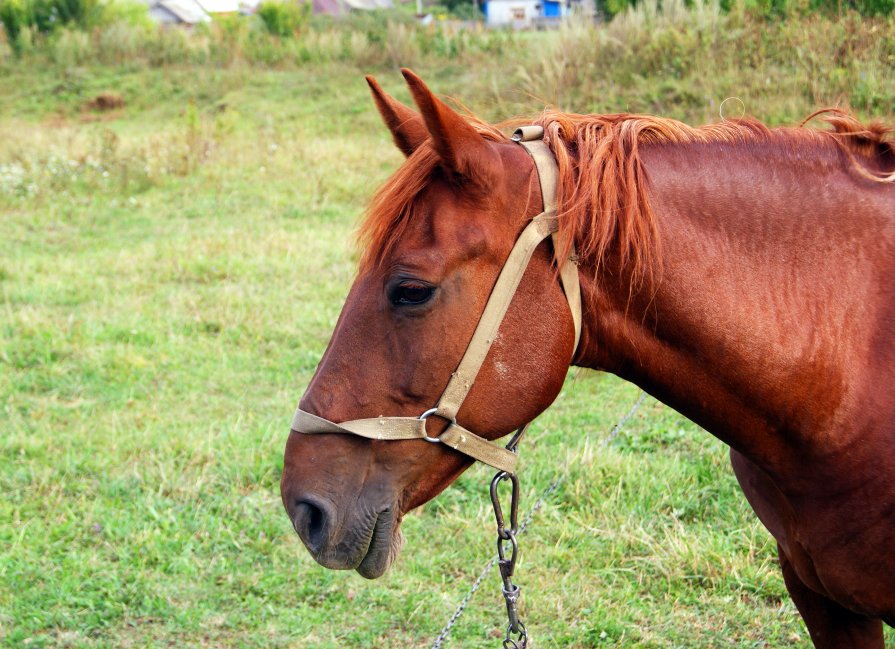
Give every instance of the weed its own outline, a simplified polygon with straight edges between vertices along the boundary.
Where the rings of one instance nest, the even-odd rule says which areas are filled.
[[[280,38],[298,36],[307,24],[312,10],[310,2],[300,2],[296,0],[267,0],[258,6],[257,15],[261,20],[268,32]]]

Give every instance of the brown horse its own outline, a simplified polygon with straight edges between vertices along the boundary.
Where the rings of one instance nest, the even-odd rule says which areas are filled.
[[[750,119],[695,128],[657,117],[630,115],[585,116],[547,111],[536,120],[558,165],[558,240],[539,244],[455,423],[492,441],[546,410],[558,393],[570,364],[612,372],[641,387],[729,444],[734,471],[752,508],[777,541],[784,579],[817,647],[883,647],[882,621],[895,625],[895,176],[895,152],[882,125],[863,126],[844,113],[827,111],[828,129],[770,129]],[[417,76],[403,71],[419,113],[393,100],[368,78],[378,109],[407,161],[375,196],[362,230],[367,247],[335,332],[299,407],[329,423],[394,415],[415,418],[432,406],[452,378],[514,241],[543,204],[533,158],[493,127],[455,112],[434,96]],[[281,497],[297,532],[319,564],[357,571],[370,579],[382,574],[400,549],[399,524],[404,513],[434,497],[472,463],[470,456],[416,439],[380,441],[344,434],[307,435],[293,428],[286,447]],[[572,319],[554,259],[565,260],[575,246],[584,317],[577,349]],[[456,424],[436,414],[421,424],[432,439]]]

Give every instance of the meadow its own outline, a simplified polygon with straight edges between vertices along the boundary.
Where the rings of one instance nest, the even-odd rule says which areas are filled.
[[[369,99],[363,73],[375,73],[388,91],[408,102],[396,66],[406,65],[489,121],[538,112],[547,103],[578,112],[648,111],[700,124],[743,109],[773,125],[797,123],[818,106],[847,105],[862,117],[895,121],[895,19],[851,14],[792,16],[783,21],[704,4],[644,4],[607,24],[528,34],[468,32],[449,27],[420,30],[399,22],[363,27],[324,26],[293,42],[248,40],[225,56],[208,34],[159,36],[156,45],[114,49],[109,33],[57,36],[19,57],[0,49],[0,499],[0,645],[7,647],[429,647],[495,549],[487,487],[492,471],[479,465],[404,522],[406,549],[393,569],[378,582],[316,566],[295,535],[279,501],[278,483],[291,414],[325,347],[356,267],[353,230],[371,193],[401,162]],[[739,493],[723,444],[650,397],[612,439],[610,429],[638,398],[638,389],[608,375],[572,370],[559,400],[535,424],[521,451],[522,507],[526,511],[554,479],[565,476],[521,538],[522,614],[537,647],[809,647],[811,643],[778,574],[775,546]],[[499,647],[505,621],[498,576],[492,573],[458,622],[446,647]]]

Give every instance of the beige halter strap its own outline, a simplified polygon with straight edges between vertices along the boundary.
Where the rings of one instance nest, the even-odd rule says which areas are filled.
[[[517,130],[513,139],[524,147],[533,159],[539,175],[544,211],[535,217],[521,233],[500,273],[464,355],[436,406],[417,417],[381,417],[335,423],[297,408],[291,427],[294,431],[307,434],[324,433],[351,434],[375,440],[396,440],[419,439],[434,443],[441,443],[499,470],[514,474],[517,457],[515,452],[476,435],[457,423],[456,417],[480,370],[535,249],[548,236],[553,236],[555,249],[558,220],[556,214],[556,186],[558,179],[557,166],[552,154],[543,140],[543,129],[539,126],[527,126]],[[572,249],[572,259],[565,261],[560,269],[560,278],[573,318],[576,350],[580,338],[581,322],[581,303],[578,276]],[[451,424],[437,437],[430,437],[426,430],[426,419],[433,415],[449,420]]]

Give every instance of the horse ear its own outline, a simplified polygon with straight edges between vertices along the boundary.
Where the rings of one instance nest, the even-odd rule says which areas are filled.
[[[395,144],[408,158],[429,136],[422,117],[413,110],[385,93],[372,75],[367,75],[365,79],[370,87],[376,105],[387,127],[391,131]]]
[[[415,102],[419,108],[435,149],[445,166],[451,170],[469,179],[486,181],[497,162],[497,153],[474,128],[460,115],[435,96],[418,76],[408,69],[402,68],[402,73],[408,85]]]

